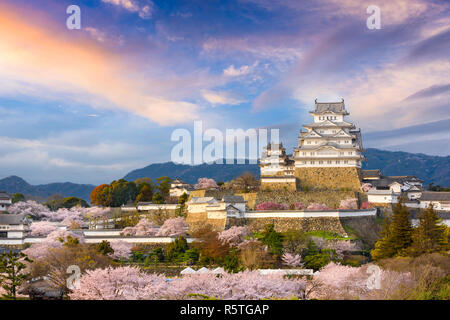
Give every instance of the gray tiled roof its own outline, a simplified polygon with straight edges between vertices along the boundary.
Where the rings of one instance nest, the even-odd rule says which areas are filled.
[[[0,191],[0,199],[3,200],[8,200],[12,199],[11,195],[4,191]]]
[[[421,201],[450,201],[450,192],[433,192],[425,191],[427,192],[423,192],[420,198]]]
[[[26,216],[23,214],[0,214],[0,224],[3,225],[17,225],[21,224],[26,221]]]
[[[327,112],[340,113],[348,113],[345,109],[344,99],[340,102],[317,102],[316,98],[314,113],[323,113]]]
[[[362,170],[362,175],[363,177],[374,176],[381,176],[381,170],[379,169],[376,169],[372,170]]]

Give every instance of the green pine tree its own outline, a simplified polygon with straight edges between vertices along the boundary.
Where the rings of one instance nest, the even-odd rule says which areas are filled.
[[[26,264],[22,262],[32,262],[24,253],[20,252],[16,253],[11,251],[8,253],[0,255],[0,283],[7,293],[3,295],[4,298],[16,300],[17,287],[18,289],[30,274],[25,272],[26,268]]]
[[[397,256],[405,256],[412,242],[412,227],[409,218],[410,213],[406,206],[404,206],[404,198],[400,198],[398,202],[395,206],[391,217],[385,217],[381,238],[375,245],[375,249],[371,251],[372,258],[375,260]]]
[[[412,235],[413,241],[411,251],[413,255],[418,255],[426,253],[438,252],[445,251],[448,246],[447,239],[445,234],[446,230],[446,226],[440,224],[441,220],[436,213],[431,204],[428,208],[424,209],[419,216],[419,224],[414,230]]]
[[[407,250],[410,246],[412,242],[412,228],[411,223],[409,219],[410,214],[408,208],[404,204],[404,200],[402,197],[395,206],[393,211],[392,220],[389,231],[388,245],[392,247],[395,256],[404,256],[407,254]]]

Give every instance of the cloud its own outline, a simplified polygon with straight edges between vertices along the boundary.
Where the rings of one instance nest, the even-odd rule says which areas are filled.
[[[445,93],[447,93],[450,89],[450,84],[446,84],[442,85],[434,85],[425,89],[419,91],[407,97],[405,100],[413,100],[431,97]]]
[[[94,43],[73,36],[69,38],[60,32],[58,28],[49,25],[45,27],[33,25],[21,16],[17,16],[11,11],[0,7],[0,65],[0,94],[12,96],[24,95],[36,97],[47,100],[66,100],[87,104],[97,108],[119,108],[147,118],[161,125],[170,125],[187,122],[198,118],[198,106],[190,102],[174,100],[162,96],[156,92],[150,95],[146,86],[147,82],[158,82],[142,74],[139,69],[139,62],[130,63],[123,57],[106,50]],[[14,29],[14,33],[9,32]]]
[[[202,97],[214,106],[217,105],[237,105],[242,103],[246,101],[229,92],[223,91],[218,91],[202,90]]]
[[[153,2],[148,2],[148,4],[141,6],[134,0],[102,0],[102,2],[118,6],[123,8],[127,10],[128,11],[135,13],[137,12],[139,16],[143,19],[150,19],[154,11],[154,6]]]
[[[235,65],[230,65],[229,67],[223,70],[224,75],[233,77],[236,76],[240,76],[248,74],[250,72],[250,68],[248,65],[244,65],[237,69],[233,66]]]

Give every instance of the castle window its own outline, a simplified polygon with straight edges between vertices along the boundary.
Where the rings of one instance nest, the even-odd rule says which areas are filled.
[[[323,164],[323,161],[319,161],[319,164]]]
[[[315,162],[313,161],[309,162],[312,164],[315,164]]]
[[[349,143],[348,139],[347,141],[346,139],[345,143]]]
[[[348,152],[349,155],[353,155],[352,154],[351,150],[350,152]]]
[[[344,160],[344,164],[348,164],[348,161],[346,160]]]
[[[311,144],[311,141],[307,141],[307,144]]]
[[[340,164],[340,163],[339,159],[337,162],[336,160],[336,164]]]
[[[333,161],[329,160],[328,159],[327,164],[331,164],[332,162]]]

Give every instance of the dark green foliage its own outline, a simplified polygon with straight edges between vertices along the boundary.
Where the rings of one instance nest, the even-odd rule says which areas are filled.
[[[332,255],[329,250],[325,250],[319,251],[317,246],[313,240],[309,240],[303,259],[305,268],[312,269],[315,271],[319,270],[326,265],[332,260]]]
[[[16,296],[17,290],[27,278],[29,274],[25,272],[26,266],[22,261],[32,262],[24,253],[20,252],[16,253],[11,251],[8,253],[0,255],[0,283],[7,293],[3,295],[4,298],[16,300]]]
[[[106,256],[109,254],[113,254],[114,253],[114,249],[113,249],[108,241],[104,240],[103,241],[99,243],[96,245],[97,249],[98,252]]]
[[[169,196],[170,187],[171,185],[172,179],[167,176],[163,176],[156,179],[159,184],[157,187],[162,197],[165,198]]]
[[[283,252],[283,237],[281,233],[275,231],[274,226],[273,224],[270,224],[266,225],[264,230],[261,235],[260,240],[262,243],[268,246],[273,254],[277,256],[281,256]]]
[[[14,193],[12,196],[12,203],[16,203],[18,202],[25,201],[25,196],[21,193]]]
[[[163,204],[164,202],[164,196],[163,198],[159,192],[156,192],[153,196],[152,201],[154,202],[152,203],[159,204]]]
[[[186,217],[186,206],[185,204],[188,199],[189,196],[185,193],[183,193],[179,198],[178,200],[179,208],[176,209],[176,216]]]
[[[187,242],[185,238],[180,236],[176,238],[173,242],[169,243],[167,247],[167,257],[169,261],[180,259],[183,254],[184,256],[184,254],[188,248],[188,246]]]
[[[375,249],[371,251],[372,258],[376,260],[396,256],[403,256],[407,255],[407,251],[412,242],[412,227],[409,218],[409,213],[408,209],[404,204],[404,200],[400,198],[400,201],[395,205],[392,216],[388,219],[386,221],[383,227],[382,237],[375,245]]]
[[[229,254],[225,256],[222,265],[225,271],[234,273],[240,271],[240,264],[238,251],[234,247],[229,253]]]
[[[157,247],[159,248],[155,248],[151,253],[151,256],[156,258],[159,261],[163,261],[164,259],[164,253],[162,249],[163,248]]]
[[[319,270],[328,264],[331,260],[330,255],[326,253],[318,253],[320,254],[312,255],[308,255],[304,257],[304,264],[307,269],[314,269],[312,270],[317,271]]]
[[[295,231],[289,231],[284,233],[283,236],[283,248],[285,252],[288,252],[293,254],[297,254],[304,255],[304,253],[307,247],[308,240],[306,234],[298,231],[293,230]]]
[[[151,185],[145,182],[138,186],[138,194],[136,198],[136,202],[148,202],[152,201],[153,195],[153,190]]]
[[[44,203],[44,204],[52,210],[55,211],[61,208],[65,208],[69,209],[73,207],[80,206],[85,208],[89,207],[88,203],[84,200],[76,197],[65,197],[67,198],[51,200]]]
[[[441,219],[437,215],[431,204],[430,206],[422,211],[419,217],[419,225],[414,229],[412,237],[413,239],[411,250],[412,254],[417,256],[426,253],[439,252],[443,252],[448,249],[448,242],[445,234],[446,226],[441,224]]]
[[[193,249],[189,249],[184,252],[183,261],[187,262],[189,264],[195,264],[199,259],[199,251],[195,248],[191,248]]]

